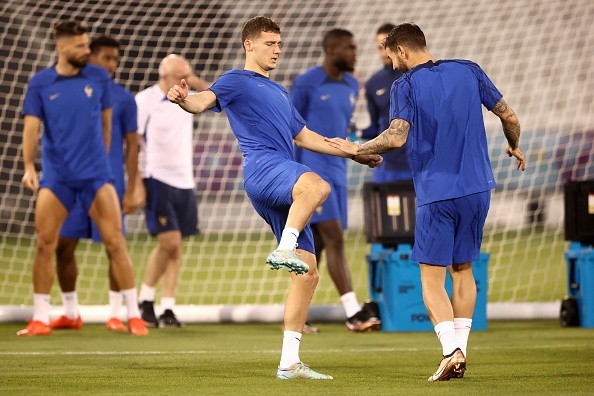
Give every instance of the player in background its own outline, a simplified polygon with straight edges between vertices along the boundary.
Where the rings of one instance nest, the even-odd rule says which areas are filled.
[[[367,107],[371,122],[369,126],[362,131],[362,139],[371,140],[388,128],[390,121],[390,91],[392,84],[403,74],[398,70],[392,68],[392,61],[388,56],[383,44],[388,33],[396,26],[390,23],[385,23],[376,30],[375,41],[378,55],[383,64],[383,68],[371,76],[365,85],[365,94]],[[400,181],[412,181],[412,175],[405,145],[403,148],[383,153],[384,160],[380,167],[373,170],[373,182],[378,183]]]
[[[463,377],[466,367],[466,350],[476,299],[476,286],[472,271],[472,262],[479,257],[484,225],[490,203],[490,192],[496,185],[490,163],[482,110],[482,105],[499,117],[508,143],[506,154],[516,159],[516,169],[526,170],[526,160],[519,145],[520,123],[515,113],[503,99],[500,92],[477,64],[467,60],[436,60],[428,51],[424,34],[418,26],[408,23],[396,26],[385,39],[385,46],[394,66],[405,74],[391,88],[390,126],[376,138],[360,146],[338,138],[327,139],[333,146],[353,155],[364,153],[383,153],[402,146],[409,140],[414,183],[417,199],[415,238],[411,259],[419,262],[424,302],[442,347],[443,357],[436,372],[427,379],[431,381],[442,381]],[[447,268],[454,283],[451,301],[444,286]]]
[[[166,96],[169,88],[182,79],[186,79],[195,90],[202,90],[208,88],[210,84],[194,74],[187,60],[179,55],[172,54],[165,57],[160,63],[158,83],[138,93],[135,97],[138,108],[138,122],[141,138],[140,168],[147,195],[147,202],[145,208],[147,227],[151,236],[156,236],[157,244],[149,256],[139,296],[140,306],[143,320],[152,327],[181,327],[182,324],[174,313],[176,292],[180,269],[183,246],[183,239],[198,233],[198,217],[193,164],[193,116],[167,100]],[[161,279],[161,315],[157,318],[154,308],[156,288]]]
[[[236,69],[226,72],[207,90],[189,96],[187,81],[183,79],[169,90],[168,98],[188,112],[197,113],[210,109],[216,112],[225,111],[244,157],[243,166],[246,192],[256,210],[272,228],[279,244],[276,250],[269,254],[266,261],[273,270],[283,268],[291,272],[291,282],[285,305],[283,342],[277,379],[332,379],[331,376],[316,372],[300,361],[299,350],[303,328],[319,276],[317,268],[312,232],[308,223],[315,209],[322,204],[330,193],[330,185],[307,167],[294,161],[294,143],[303,148],[336,156],[350,157],[356,161],[373,167],[381,164],[381,156],[350,156],[324,142],[324,138],[306,127],[304,121],[292,104],[288,92],[279,84],[270,80],[270,71],[276,69],[281,51],[280,27],[268,17],[258,16],[246,21],[242,31],[242,43],[247,58],[243,70]]]
[[[325,34],[322,43],[325,56],[322,65],[314,67],[297,76],[294,81],[290,93],[292,102],[309,127],[326,137],[346,138],[359,93],[359,82],[352,74],[356,61],[356,44],[352,32],[342,29],[332,29]],[[350,271],[345,256],[343,230],[348,227],[347,208],[348,189],[346,159],[341,157],[331,156],[298,148],[294,151],[296,160],[308,167],[330,184],[332,191],[324,203],[317,207],[310,221],[314,239],[316,259],[318,263],[324,250],[329,274],[338,292],[347,318],[346,325],[350,331],[360,332],[379,328],[381,322],[367,310],[362,308],[353,289]],[[314,333],[319,330],[306,323],[303,332]]]
[[[114,179],[114,185],[124,214],[131,213],[140,207],[144,200],[144,188],[141,184],[138,174],[138,153],[137,110],[133,95],[114,80],[120,57],[120,43],[114,38],[107,36],[100,36],[93,39],[90,44],[90,63],[100,66],[107,70],[112,78],[111,89],[113,103],[112,114],[111,144],[109,151],[109,160]],[[91,239],[102,242],[97,227],[83,208],[82,202],[78,199],[61,229],[56,252],[56,268],[62,295],[64,314],[50,322],[51,329],[79,329],[84,326],[79,311],[76,283],[78,274],[75,252],[79,239]],[[108,330],[122,332],[127,330],[120,318],[120,308],[122,304],[122,296],[112,271],[111,257],[107,251],[109,263],[109,307],[110,311],[106,325]],[[122,231],[126,222],[122,217]],[[125,181],[125,172],[130,183]]]
[[[112,80],[104,68],[88,64],[90,52],[87,28],[76,21],[66,20],[57,23],[53,32],[58,58],[55,64],[37,73],[30,79],[22,112],[24,119],[23,148],[24,170],[23,185],[38,194],[35,207],[36,246],[35,261],[33,269],[34,311],[33,317],[26,328],[17,332],[19,336],[49,335],[52,331],[49,325],[50,290],[54,279],[53,259],[59,238],[59,232],[70,211],[75,208],[77,200],[81,202],[83,212],[87,213],[96,224],[111,261],[112,272],[126,303],[128,316],[128,330],[134,335],[147,335],[148,331],[138,310],[134,273],[123,234],[121,212],[107,153],[111,143],[112,109]],[[35,168],[34,159],[42,124],[42,176],[40,181]]]

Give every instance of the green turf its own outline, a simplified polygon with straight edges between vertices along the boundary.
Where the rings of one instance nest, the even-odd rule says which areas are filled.
[[[280,324],[223,324],[219,325],[191,324],[182,329],[154,329],[148,337],[133,337],[126,334],[108,333],[101,325],[87,325],[82,331],[58,331],[49,337],[20,338],[14,334],[23,324],[0,324],[0,394],[48,395],[85,394],[242,395],[308,395],[348,395],[360,393],[372,395],[446,394],[499,395],[524,394],[593,395],[594,329],[560,328],[557,321],[539,321],[519,322],[491,321],[488,331],[472,332],[466,377],[441,383],[427,383],[426,378],[435,370],[440,358],[440,347],[434,333],[378,333],[351,334],[340,324],[321,324],[322,332],[317,335],[305,335],[302,341],[301,358],[315,369],[334,376],[334,381],[280,381],[273,378],[280,357],[281,335]]]
[[[268,270],[264,262],[266,255],[274,246],[271,234],[267,232],[251,234],[239,233],[231,235],[223,234],[199,235],[186,243],[177,295],[178,304],[278,304],[284,301],[286,289],[282,280],[283,274]],[[566,293],[566,265],[563,257],[564,245],[562,233],[536,229],[496,233],[486,232],[482,250],[490,252],[488,302],[507,302],[560,301]],[[31,277],[34,248],[34,242],[29,238],[18,238],[0,235],[0,270],[6,278],[0,284],[0,305],[32,305]],[[107,304],[107,266],[101,245],[82,241],[77,251],[79,263],[79,301],[85,305]],[[362,233],[348,232],[345,241],[346,255],[351,271],[354,290],[362,301],[368,296],[368,281],[366,256],[369,252],[369,247]],[[147,257],[155,242],[144,234],[128,235],[130,252],[137,273],[137,285],[141,282]],[[325,263],[321,261],[321,279],[314,296],[313,304],[338,304],[338,296],[327,271]],[[59,304],[59,290],[56,281],[52,290],[52,303]]]

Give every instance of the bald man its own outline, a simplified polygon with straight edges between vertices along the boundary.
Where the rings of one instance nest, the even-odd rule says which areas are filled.
[[[177,318],[174,312],[176,291],[181,262],[183,239],[198,233],[197,221],[197,205],[194,189],[193,160],[193,115],[167,100],[168,89],[185,78],[191,87],[201,92],[209,87],[208,83],[194,74],[188,61],[179,55],[171,54],[162,60],[159,67],[159,82],[136,95],[141,151],[139,157],[139,168],[147,193],[145,210],[147,226],[150,235],[157,238],[157,245],[150,254],[139,298],[142,318],[150,327],[181,327],[182,323]],[[157,318],[154,308],[157,283],[161,280],[161,315]]]

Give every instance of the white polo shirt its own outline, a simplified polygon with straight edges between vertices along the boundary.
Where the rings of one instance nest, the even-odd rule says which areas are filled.
[[[170,102],[157,84],[142,91],[135,96],[138,109],[138,124],[139,134],[143,137],[139,157],[139,170],[143,178],[151,177],[177,188],[184,189],[191,189],[195,187],[193,172],[193,114],[186,112],[177,105]]]

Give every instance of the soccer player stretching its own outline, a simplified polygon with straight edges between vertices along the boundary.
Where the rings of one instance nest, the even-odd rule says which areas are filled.
[[[284,336],[281,357],[277,375],[278,379],[333,379],[328,375],[317,373],[301,362],[298,354],[302,331],[319,276],[315,257],[312,232],[308,222],[314,211],[330,194],[330,186],[323,179],[305,166],[294,161],[293,142],[303,148],[323,153],[345,157],[351,157],[360,163],[375,167],[381,163],[381,157],[376,155],[352,157],[324,142],[324,138],[306,127],[304,121],[292,104],[285,88],[269,79],[270,71],[276,68],[281,50],[280,27],[269,18],[260,16],[249,19],[243,27],[242,40],[246,55],[244,70],[232,70],[222,75],[208,90],[192,95],[188,95],[188,86],[185,79],[170,89],[167,98],[189,112],[197,113],[210,109],[217,112],[225,110],[244,157],[245,189],[255,209],[271,227],[279,243],[278,248],[267,257],[267,263],[274,269],[284,268],[291,272],[291,282],[284,312]]]
[[[133,335],[145,335],[149,333],[138,311],[134,274],[122,232],[121,211],[108,160],[107,149],[110,145],[111,133],[111,79],[106,70],[101,67],[87,64],[90,52],[86,27],[74,21],[62,21],[57,23],[53,32],[58,54],[57,63],[41,71],[31,78],[26,95],[22,112],[24,119],[23,149],[24,169],[23,183],[25,187],[38,192],[35,208],[36,250],[33,272],[34,304],[34,317],[26,328],[18,332],[18,336],[50,335],[49,314],[50,292],[54,277],[53,259],[61,226],[78,200],[97,226],[111,261],[114,277],[126,302],[128,313],[128,328]],[[44,128],[42,140],[42,159],[43,175],[39,181],[34,162],[35,152],[42,124]]]
[[[508,145],[506,152],[511,157],[516,157],[516,169],[526,170],[526,160],[519,146],[520,126],[517,116],[502,98],[501,94],[478,65],[466,60],[435,60],[427,49],[425,37],[420,28],[413,24],[403,24],[394,28],[385,39],[385,47],[394,67],[406,74],[392,85],[391,96],[391,126],[376,138],[359,147],[353,143],[335,138],[327,140],[334,146],[350,154],[382,153],[401,146],[409,140],[414,183],[417,199],[415,242],[411,258],[420,262],[420,268],[424,303],[442,346],[443,358],[436,372],[429,377],[428,381],[443,381],[455,377],[462,377],[466,368],[466,350],[476,299],[476,286],[470,264],[479,257],[484,225],[490,203],[490,190],[496,186],[489,160],[481,104],[500,118]],[[444,286],[447,266],[453,280],[453,293],[450,301]]]

